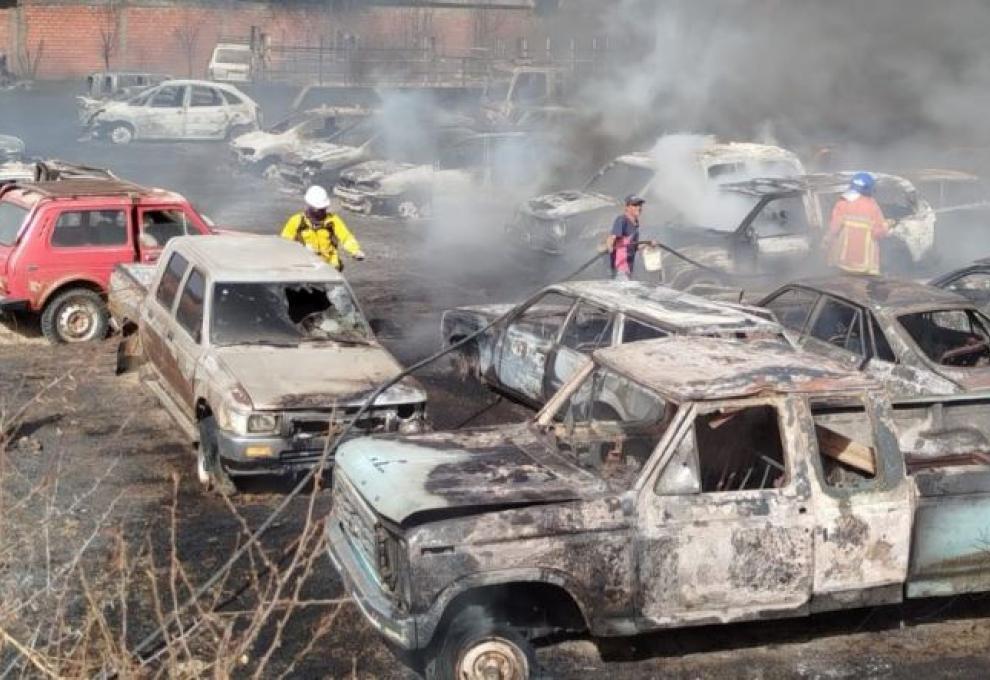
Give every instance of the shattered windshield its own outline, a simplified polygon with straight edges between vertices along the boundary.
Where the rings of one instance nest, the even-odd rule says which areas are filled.
[[[301,114],[293,114],[270,126],[266,131],[272,134],[281,134],[302,123],[309,119],[309,114],[303,113]]]
[[[344,120],[343,129],[335,136],[329,139],[332,143],[344,146],[361,146],[373,136],[375,132],[375,128],[372,120],[364,116],[349,119],[345,117],[338,118],[338,120]]]
[[[335,282],[289,283],[250,282],[246,283],[219,283],[215,286],[212,309],[211,340],[214,344],[224,346],[250,344],[262,344],[295,346],[302,342],[332,341],[341,343],[366,344],[372,341],[371,332],[346,286]]]
[[[677,410],[677,406],[628,378],[605,368],[599,368],[590,374],[554,415],[557,451],[571,462],[605,480],[614,490],[621,491],[630,488],[637,478],[672,421]]]
[[[586,186],[586,191],[607,196],[621,202],[627,195],[642,192],[652,179],[655,172],[649,169],[620,162],[615,162],[607,167]]]
[[[19,230],[24,221],[28,211],[27,209],[12,203],[6,202],[0,203],[0,245],[9,246],[14,244]]]
[[[972,308],[948,310],[928,311],[904,315],[898,318],[901,325],[927,357],[932,361],[943,366],[960,367],[987,367],[990,363],[990,320]]]

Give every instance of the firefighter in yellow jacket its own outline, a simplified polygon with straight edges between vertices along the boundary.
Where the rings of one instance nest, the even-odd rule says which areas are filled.
[[[306,208],[304,212],[296,213],[289,218],[281,232],[283,238],[299,242],[320,256],[338,271],[344,269],[338,252],[341,248],[359,261],[366,258],[359,243],[339,216],[329,213],[330,199],[325,189],[319,186],[311,186],[305,193]]]

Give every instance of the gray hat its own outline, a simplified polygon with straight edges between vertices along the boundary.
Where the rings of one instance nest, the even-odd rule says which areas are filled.
[[[645,203],[645,199],[635,194],[631,194],[625,197],[625,205],[641,206]]]

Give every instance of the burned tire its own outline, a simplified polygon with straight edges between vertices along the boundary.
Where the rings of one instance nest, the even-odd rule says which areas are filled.
[[[109,131],[108,136],[109,140],[114,144],[119,145],[125,145],[130,143],[134,140],[135,134],[134,128],[128,124],[120,123],[112,126]]]
[[[82,288],[75,288],[60,293],[47,303],[42,313],[40,323],[43,334],[53,344],[79,343],[100,340],[106,336],[109,322],[109,314],[102,296],[93,290]]]
[[[429,680],[487,680],[494,678],[501,680],[526,680],[536,675],[537,666],[534,647],[522,633],[505,622],[493,619],[489,611],[477,604],[464,608],[453,618],[442,637],[436,644],[425,664],[425,677]]]
[[[199,441],[196,453],[196,471],[197,477],[207,490],[213,490],[224,496],[234,496],[239,492],[235,483],[223,468],[219,455],[219,447],[217,439],[215,419],[210,415],[199,420]]]

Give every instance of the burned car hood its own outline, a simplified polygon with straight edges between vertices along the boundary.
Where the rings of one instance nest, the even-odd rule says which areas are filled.
[[[613,209],[619,204],[613,199],[604,195],[575,190],[564,190],[530,199],[525,203],[523,211],[534,216],[546,219],[564,219],[575,215],[607,209]]]
[[[505,507],[568,501],[586,497],[600,488],[593,480],[581,478],[577,471],[554,463],[545,454],[545,445],[527,423],[510,427],[502,426],[404,436],[380,436],[364,437],[346,442],[336,452],[335,466],[380,514],[399,524],[418,513],[443,509]]]
[[[294,409],[330,409],[334,404],[358,404],[379,385],[397,375],[402,369],[388,351],[378,345],[362,346],[342,346],[331,343],[301,344],[296,347],[246,346],[218,347],[215,353],[216,358],[226,369],[232,379],[243,388],[256,410]],[[414,380],[408,378],[381,394],[375,403],[379,405],[418,403],[426,402],[426,394]]]
[[[355,182],[380,182],[388,178],[392,178],[402,173],[422,167],[414,164],[397,161],[385,160],[374,160],[359,164],[345,171],[341,175]]]
[[[317,142],[309,144],[305,150],[298,157],[299,162],[317,162],[323,164],[332,164],[338,162],[345,162],[358,157],[363,153],[362,147]]]
[[[282,141],[284,134],[275,134],[260,130],[251,131],[239,136],[232,140],[231,145],[236,148],[258,148],[272,145]]]

